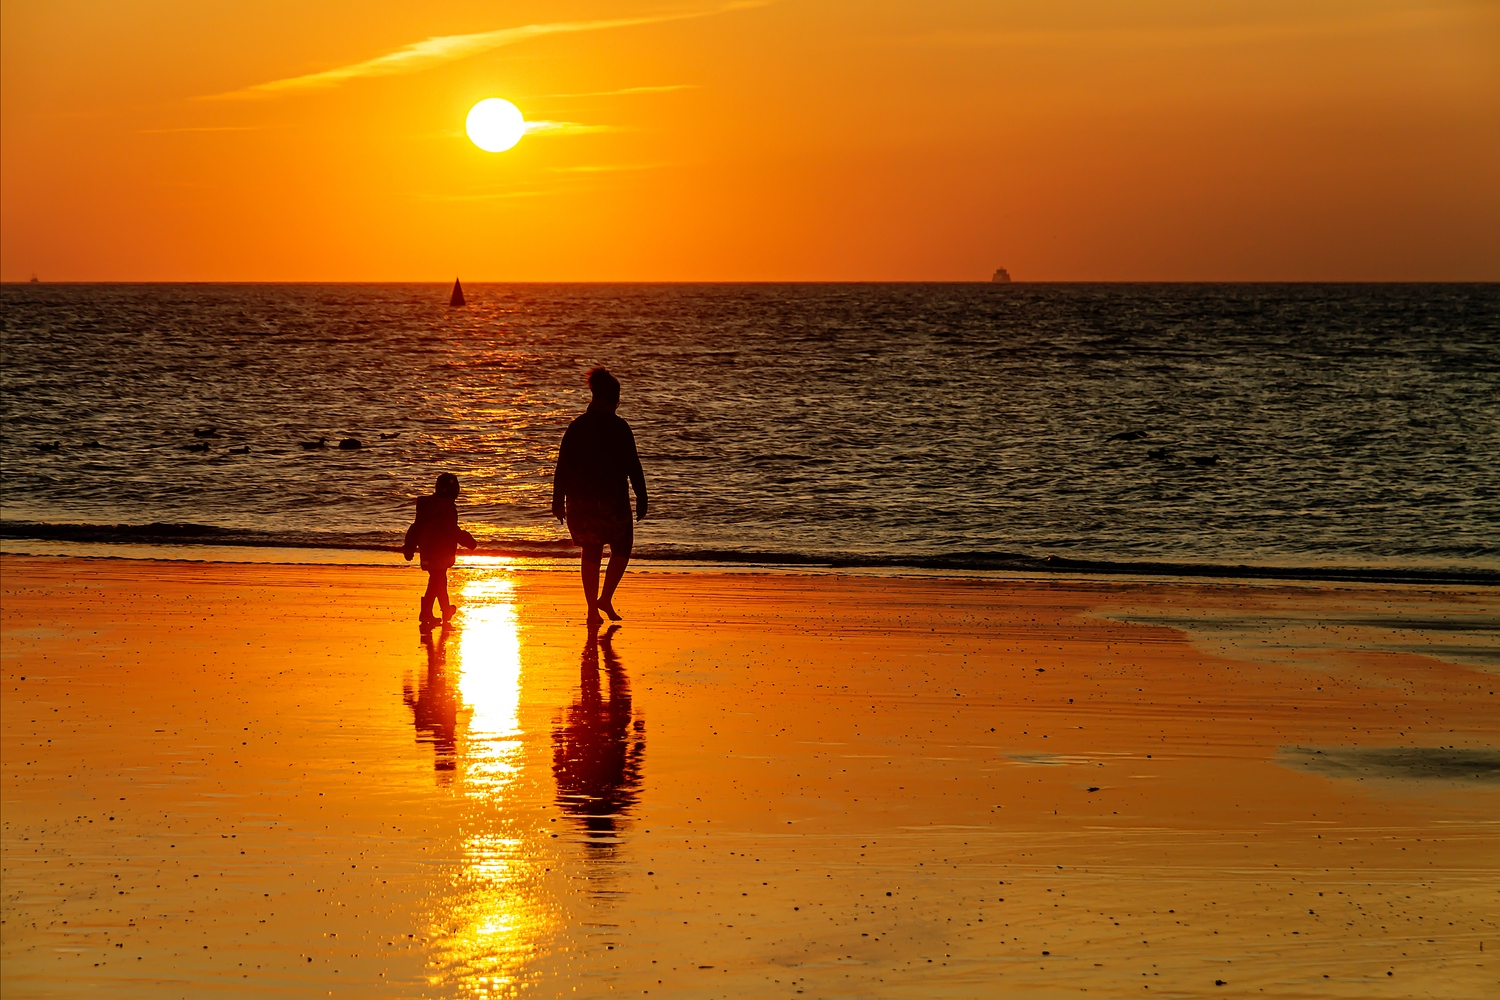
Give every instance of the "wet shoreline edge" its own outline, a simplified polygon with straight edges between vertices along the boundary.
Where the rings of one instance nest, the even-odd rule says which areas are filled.
[[[899,555],[781,552],[756,550],[655,548],[644,546],[636,548],[633,559],[648,563],[718,565],[729,567],[886,571],[912,570],[961,573],[1019,573],[1118,576],[1137,578],[1206,578],[1296,582],[1414,584],[1500,587],[1500,569],[1471,569],[1402,567],[1293,566],[1094,560],[995,552],[969,552]],[[107,546],[127,545],[157,548],[208,547],[398,553],[401,549],[380,533],[358,536],[287,535],[193,524],[107,525],[0,520],[0,539]],[[473,555],[494,558],[565,560],[573,558],[576,549],[567,541],[482,543]]]

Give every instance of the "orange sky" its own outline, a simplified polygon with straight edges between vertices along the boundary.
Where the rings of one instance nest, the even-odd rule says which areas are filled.
[[[1032,280],[1500,280],[1500,2],[1345,0],[1222,2],[1147,0],[781,0],[777,2],[390,2],[386,0],[3,0],[0,24],[0,278],[10,280],[244,280],[686,280],[985,280],[997,265]],[[491,95],[515,101],[529,120],[559,123],[500,154],[481,152],[462,133],[468,107]]]

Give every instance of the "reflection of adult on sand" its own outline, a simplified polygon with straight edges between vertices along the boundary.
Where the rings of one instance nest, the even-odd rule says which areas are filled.
[[[427,672],[414,691],[410,685],[404,687],[403,702],[412,709],[419,742],[431,742],[435,752],[434,766],[439,783],[446,784],[451,778],[456,766],[456,736],[458,709],[457,691],[451,686],[447,675],[445,646],[449,631],[445,626],[435,642],[431,631],[422,633],[422,642],[427,652]]]
[[[628,678],[610,642],[618,626],[613,626],[600,637],[591,630],[582,655],[580,696],[566,711],[562,724],[554,730],[554,769],[559,807],[567,814],[581,819],[585,830],[603,846],[616,828],[616,820],[637,803],[641,781],[640,767],[644,751],[644,721],[632,718],[632,704]],[[602,649],[608,696],[601,689],[599,656]]]
[[[627,481],[635,489],[637,521],[647,514],[647,492],[642,468],[630,426],[615,413],[620,399],[620,383],[604,368],[598,367],[589,372],[588,383],[594,396],[586,412],[571,423],[561,442],[554,476],[553,515],[568,526],[573,543],[582,547],[582,580],[591,624],[602,623],[601,611],[614,621],[621,620],[611,602],[629,560],[633,544],[633,529]],[[605,544],[612,550],[601,594],[599,590],[599,569]]]

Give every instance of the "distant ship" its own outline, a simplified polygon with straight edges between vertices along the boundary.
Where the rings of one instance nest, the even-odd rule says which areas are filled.
[[[1011,283],[1011,278],[1007,270],[1003,268],[997,268],[992,277],[992,283]]]
[[[449,303],[450,307],[462,307],[466,304],[461,285],[456,277]]]
[[[34,272],[30,279],[30,283],[39,283],[39,277]]]

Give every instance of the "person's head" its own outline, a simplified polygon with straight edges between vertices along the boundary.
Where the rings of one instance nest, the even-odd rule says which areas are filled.
[[[587,382],[591,390],[594,404],[613,410],[617,407],[620,399],[621,386],[618,380],[603,366],[598,366],[589,371],[587,378]]]
[[[436,496],[452,500],[456,499],[459,495],[460,490],[458,478],[453,473],[443,473],[438,476],[434,491]]]

